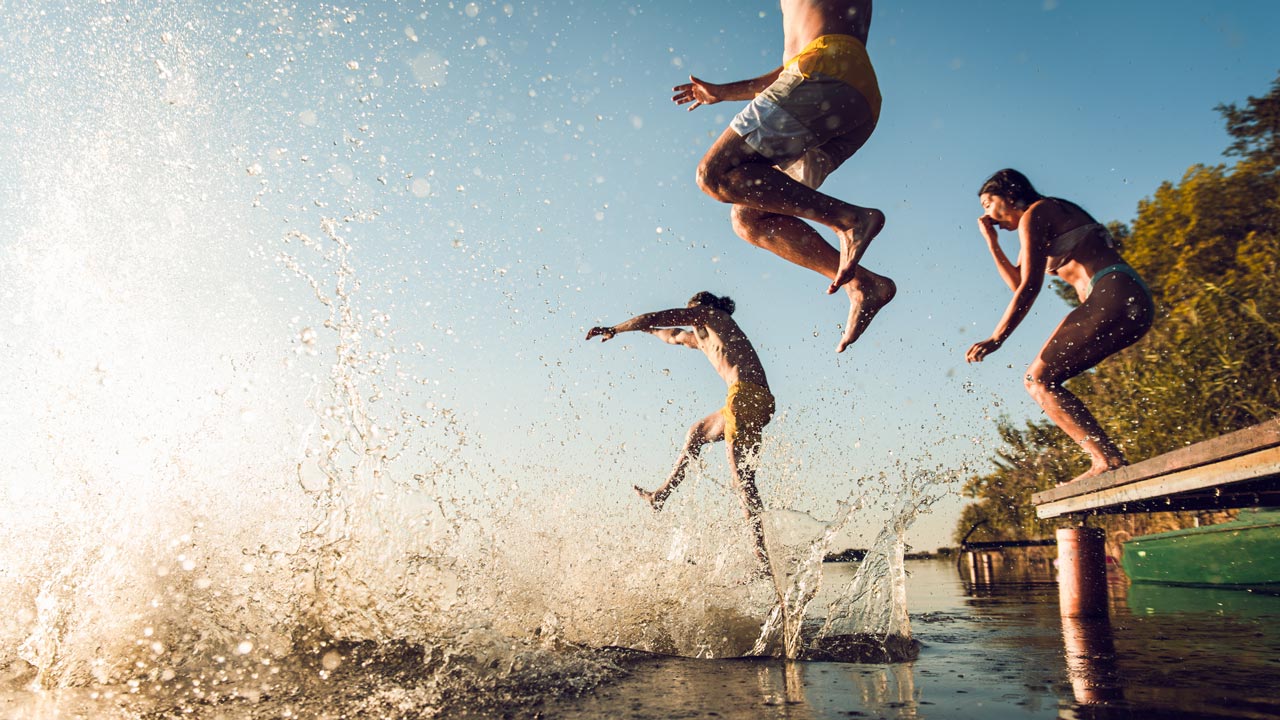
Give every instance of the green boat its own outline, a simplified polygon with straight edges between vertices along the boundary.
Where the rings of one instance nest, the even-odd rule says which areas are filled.
[[[1190,586],[1217,587],[1280,593],[1280,508],[1243,509],[1235,520],[1214,525],[1177,530],[1132,538],[1124,543],[1121,565],[1131,582]]]

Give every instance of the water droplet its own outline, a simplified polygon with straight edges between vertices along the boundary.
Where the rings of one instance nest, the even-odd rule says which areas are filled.
[[[326,670],[331,671],[335,670],[341,665],[343,658],[341,654],[333,650],[329,650],[322,658],[322,665]]]

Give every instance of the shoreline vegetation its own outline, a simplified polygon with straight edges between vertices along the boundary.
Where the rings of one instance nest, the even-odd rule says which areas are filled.
[[[904,560],[926,560],[953,559],[960,552],[960,548],[948,547],[941,547],[932,552],[909,552],[904,555]],[[860,548],[849,548],[837,553],[829,553],[825,555],[823,561],[828,563],[861,562],[869,550]]]
[[[1136,217],[1129,223],[1107,223],[1123,255],[1151,286],[1157,308],[1155,325],[1144,339],[1068,382],[1068,387],[1088,406],[1131,463],[1280,416],[1280,297],[1271,285],[1280,274],[1280,77],[1278,73],[1267,95],[1248,98],[1244,105],[1221,104],[1215,108],[1223,117],[1231,143],[1223,152],[1234,164],[1192,165],[1177,183],[1166,181],[1138,205]],[[1000,441],[989,472],[968,478],[961,492],[973,501],[963,508],[953,534],[954,543],[1052,538],[1059,520],[1038,520],[1030,496],[1082,471],[1088,458],[1063,432],[1046,419],[1032,419],[1020,424],[1007,417],[997,419]],[[1235,511],[1109,515],[1098,520],[1108,537],[1108,554],[1118,557],[1120,541],[1126,537],[1225,521],[1236,515]],[[1051,286],[1070,306],[1078,304],[1070,287],[1055,279]]]

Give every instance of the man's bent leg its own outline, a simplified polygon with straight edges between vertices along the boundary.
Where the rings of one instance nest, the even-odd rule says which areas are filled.
[[[834,280],[838,272],[840,254],[809,225],[795,217],[762,211],[745,205],[735,205],[731,214],[735,231],[740,237],[789,261]],[[858,266],[851,282],[844,286],[850,300],[850,308],[843,335],[837,347],[837,352],[841,352],[864,332],[874,317],[896,294],[896,285],[892,280]]]
[[[698,184],[707,194],[720,201],[780,215],[808,219],[827,226],[835,231],[841,242],[839,258],[829,293],[853,279],[859,262],[870,242],[884,226],[884,214],[878,209],[861,207],[837,199],[801,184],[774,166],[773,161],[759,154],[732,129],[726,129],[704,157],[698,169]]]

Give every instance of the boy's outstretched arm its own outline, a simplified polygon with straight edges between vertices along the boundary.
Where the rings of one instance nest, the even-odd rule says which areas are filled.
[[[700,316],[701,312],[698,308],[675,308],[639,315],[612,327],[599,326],[591,328],[585,338],[589,340],[597,336],[602,336],[602,341],[607,341],[619,332],[642,331],[649,331],[659,328],[668,328],[694,325]]]

